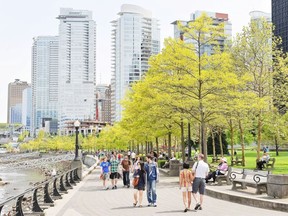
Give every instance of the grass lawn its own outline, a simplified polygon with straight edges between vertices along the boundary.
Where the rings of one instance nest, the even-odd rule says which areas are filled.
[[[274,157],[276,160],[274,166],[274,170],[271,172],[274,174],[288,174],[288,152],[279,152],[279,156],[276,156],[276,152],[272,151],[269,152],[270,157]],[[252,169],[254,169],[256,168],[256,164],[257,152],[254,150],[245,150],[245,156],[246,166],[242,168]],[[230,156],[225,155],[228,161],[228,164],[231,165],[231,160]],[[242,158],[241,151],[239,150],[237,150],[238,156],[238,158]],[[208,157],[208,162],[211,163],[212,159],[212,155]],[[235,165],[232,167],[237,167],[241,168],[241,166],[235,166]],[[214,163],[214,165],[217,165],[217,163]]]

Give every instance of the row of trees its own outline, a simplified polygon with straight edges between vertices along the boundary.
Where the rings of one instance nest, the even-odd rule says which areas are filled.
[[[287,58],[280,48],[281,39],[272,34],[273,25],[262,19],[251,22],[248,26],[244,27],[231,44],[219,44],[219,38],[225,37],[223,25],[214,25],[212,19],[204,14],[194,22],[190,22],[187,26],[178,25],[179,29],[184,34],[184,38],[194,43],[187,43],[179,39],[166,39],[161,53],[150,58],[150,68],[141,81],[134,84],[122,104],[124,108],[123,119],[113,127],[107,128],[101,132],[99,139],[106,139],[107,143],[122,145],[129,143],[144,144],[154,143],[157,150],[159,139],[165,137],[168,143],[168,154],[171,155],[172,137],[177,137],[181,143],[183,161],[185,154],[185,140],[187,128],[191,125],[190,133],[193,141],[199,143],[200,151],[207,157],[207,137],[211,135],[214,157],[216,153],[214,138],[219,134],[220,154],[223,155],[223,150],[221,138],[221,134],[226,133],[229,137],[229,143],[231,147],[231,156],[233,157],[235,141],[242,146],[243,165],[245,165],[244,149],[248,143],[246,137],[254,136],[257,147],[257,157],[260,157],[261,147],[266,141],[270,143],[274,142],[278,146],[285,141],[287,132],[286,125],[288,119],[284,112],[287,105],[287,87],[288,81]],[[204,51],[207,46],[213,46],[213,53],[209,54]]]
[[[272,35],[273,26],[264,19],[251,22],[248,26],[244,27],[231,44],[224,44],[218,39],[224,37],[224,25],[214,25],[213,20],[204,14],[194,22],[190,22],[187,26],[178,25],[186,41],[193,41],[193,43],[187,43],[179,39],[166,39],[161,53],[150,58],[150,67],[143,79],[134,84],[122,103],[124,110],[122,120],[113,126],[104,128],[99,136],[80,137],[81,147],[86,150],[113,149],[125,149],[133,147],[137,152],[155,149],[159,151],[160,143],[167,144],[168,157],[172,155],[172,149],[182,151],[182,159],[185,160],[185,148],[189,142],[195,144],[204,155],[207,161],[207,139],[211,140],[212,150],[213,155],[216,156],[216,149],[220,149],[220,155],[224,154],[226,149],[224,145],[226,136],[231,147],[231,157],[233,158],[235,144],[241,144],[243,165],[245,165],[244,151],[246,146],[253,142],[257,143],[257,157],[260,158],[261,145],[275,143],[277,150],[280,144],[285,143],[288,132],[286,128],[288,118],[286,114],[287,100],[287,87],[288,83],[287,58],[280,48],[281,39]],[[53,137],[48,138],[40,134],[37,139],[27,144],[22,144],[23,149],[73,150],[75,137]],[[205,52],[206,48],[213,46],[213,54]]]

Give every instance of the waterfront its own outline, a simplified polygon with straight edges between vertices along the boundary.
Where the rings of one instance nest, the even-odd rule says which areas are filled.
[[[31,183],[35,183],[41,181],[45,179],[45,177],[41,172],[40,170],[30,169],[12,170],[14,169],[5,170],[1,170],[0,168],[0,177],[4,182],[8,182],[8,184],[6,185],[0,186],[0,202],[1,202],[12,196],[19,194],[29,187],[32,187]]]

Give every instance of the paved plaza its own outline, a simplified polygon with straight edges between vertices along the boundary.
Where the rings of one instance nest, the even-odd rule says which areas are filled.
[[[121,215],[130,216],[144,216],[148,215],[175,216],[186,214],[187,215],[211,216],[220,215],[247,216],[251,215],[256,216],[269,216],[273,215],[281,216],[287,215],[287,213],[256,208],[228,202],[216,199],[206,196],[203,210],[193,211],[195,210],[185,213],[183,212],[184,208],[182,201],[181,193],[178,187],[177,178],[161,176],[160,182],[157,186],[158,199],[157,203],[159,207],[147,207],[146,195],[145,197],[142,208],[136,207],[132,207],[133,199],[133,189],[122,188],[122,181],[118,183],[118,190],[112,190],[104,191],[99,180],[99,169],[98,169],[89,175],[72,190],[70,190],[68,194],[63,195],[63,199],[55,201],[55,207],[46,210],[45,212],[47,216],[102,216],[106,215],[117,216]],[[195,207],[195,200],[191,206]]]

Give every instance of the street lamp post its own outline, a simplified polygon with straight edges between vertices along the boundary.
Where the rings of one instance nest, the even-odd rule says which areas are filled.
[[[80,160],[79,157],[79,151],[78,153],[79,149],[79,142],[78,138],[80,123],[81,125],[80,121],[77,120],[74,122],[74,126],[76,130],[76,134],[75,149],[75,156],[74,160]]]

